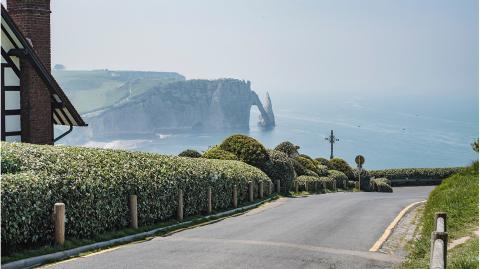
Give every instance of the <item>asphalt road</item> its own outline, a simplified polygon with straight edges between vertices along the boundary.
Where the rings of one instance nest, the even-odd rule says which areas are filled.
[[[383,233],[386,228],[399,212],[410,203],[426,199],[433,187],[394,187],[394,193],[337,193],[317,195],[301,198],[283,198],[242,215],[225,219],[215,223],[182,231],[166,237],[157,237],[150,240],[126,245],[99,253],[54,264],[48,268],[220,268],[325,268],[330,269],[349,268],[391,268],[400,262],[399,257],[368,251]]]

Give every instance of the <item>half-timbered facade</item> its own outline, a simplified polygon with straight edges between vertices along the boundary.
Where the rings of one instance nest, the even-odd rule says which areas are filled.
[[[1,18],[1,141],[18,141],[42,144],[51,144],[71,131],[74,126],[87,126],[51,74],[50,69],[50,19],[49,0],[8,0],[7,5],[8,11],[2,4]],[[56,138],[53,137],[53,124],[70,126],[69,131]],[[24,32],[19,28],[24,27]]]

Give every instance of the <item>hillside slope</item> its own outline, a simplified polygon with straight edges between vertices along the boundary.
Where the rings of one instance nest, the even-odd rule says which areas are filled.
[[[106,70],[77,71],[63,70],[54,70],[53,75],[81,114],[106,108],[112,105],[142,93],[146,92],[156,86],[175,81],[182,81],[186,78],[178,73],[170,72],[153,72],[131,71],[112,71]]]

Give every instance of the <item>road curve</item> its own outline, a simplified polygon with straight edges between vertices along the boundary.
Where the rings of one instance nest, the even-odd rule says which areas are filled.
[[[426,199],[433,186],[394,188],[394,193],[335,193],[298,198],[283,198],[239,216],[225,219],[216,223],[182,231],[166,237],[157,237],[150,240],[126,245],[96,254],[69,260],[47,266],[49,268],[200,268],[323,268],[331,269],[349,268],[390,268],[399,263],[401,258],[368,251],[399,212],[409,204]]]

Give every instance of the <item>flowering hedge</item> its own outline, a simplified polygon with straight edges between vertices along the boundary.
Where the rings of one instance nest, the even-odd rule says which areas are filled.
[[[28,246],[47,244],[53,241],[53,226],[52,217],[53,205],[58,201],[66,204],[66,238],[88,238],[98,234],[123,228],[128,226],[128,195],[138,194],[139,225],[154,224],[174,217],[176,212],[176,196],[180,188],[184,191],[184,216],[198,215],[207,209],[207,188],[212,187],[214,209],[223,209],[231,206],[233,185],[237,184],[239,204],[248,200],[248,182],[270,182],[269,178],[259,169],[238,161],[227,161],[163,156],[158,154],[58,146],[45,146],[2,142],[1,160],[2,165],[7,164],[8,170],[3,170],[1,192],[1,219],[2,253],[9,252]],[[256,193],[259,184],[254,184]]]

